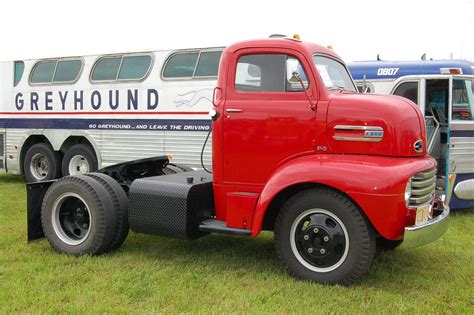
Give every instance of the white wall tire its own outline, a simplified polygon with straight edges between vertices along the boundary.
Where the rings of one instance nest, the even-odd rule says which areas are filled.
[[[276,219],[274,233],[276,251],[287,272],[298,279],[308,280],[320,283],[349,285],[355,283],[368,271],[375,253],[375,234],[372,227],[361,211],[347,198],[338,192],[327,189],[309,189],[298,193],[285,202]]]

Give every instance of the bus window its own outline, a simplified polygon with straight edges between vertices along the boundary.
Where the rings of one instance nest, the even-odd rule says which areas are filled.
[[[24,62],[22,61],[15,61],[14,64],[14,86],[17,86],[21,79],[24,72]]]
[[[470,79],[453,79],[452,106],[452,120],[474,120],[473,116],[474,112],[474,80]]]
[[[404,82],[397,87],[393,94],[396,95],[404,97],[408,99],[417,104],[418,104],[418,83],[416,82]]]
[[[207,52],[201,52],[194,75],[196,77],[209,77],[209,76],[213,77],[217,76],[220,59],[222,51],[211,51]]]

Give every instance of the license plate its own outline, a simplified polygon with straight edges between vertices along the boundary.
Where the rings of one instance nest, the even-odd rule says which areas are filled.
[[[424,205],[426,206],[418,207],[417,209],[416,216],[416,220],[415,225],[419,225],[424,223],[431,219],[431,211],[432,205]]]

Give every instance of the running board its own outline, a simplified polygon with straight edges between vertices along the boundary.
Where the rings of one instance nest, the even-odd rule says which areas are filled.
[[[251,236],[251,230],[236,228],[227,227],[224,221],[217,220],[213,219],[209,219],[204,221],[199,225],[199,230],[205,232],[219,233],[226,234],[244,236]]]

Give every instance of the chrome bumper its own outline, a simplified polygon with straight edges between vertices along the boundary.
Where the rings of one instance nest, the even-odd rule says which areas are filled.
[[[398,247],[401,249],[419,247],[434,241],[439,238],[447,231],[449,224],[449,214],[450,210],[448,205],[440,203],[443,210],[442,213],[430,220],[423,224],[415,226],[410,226],[405,228],[404,236],[402,244]]]

